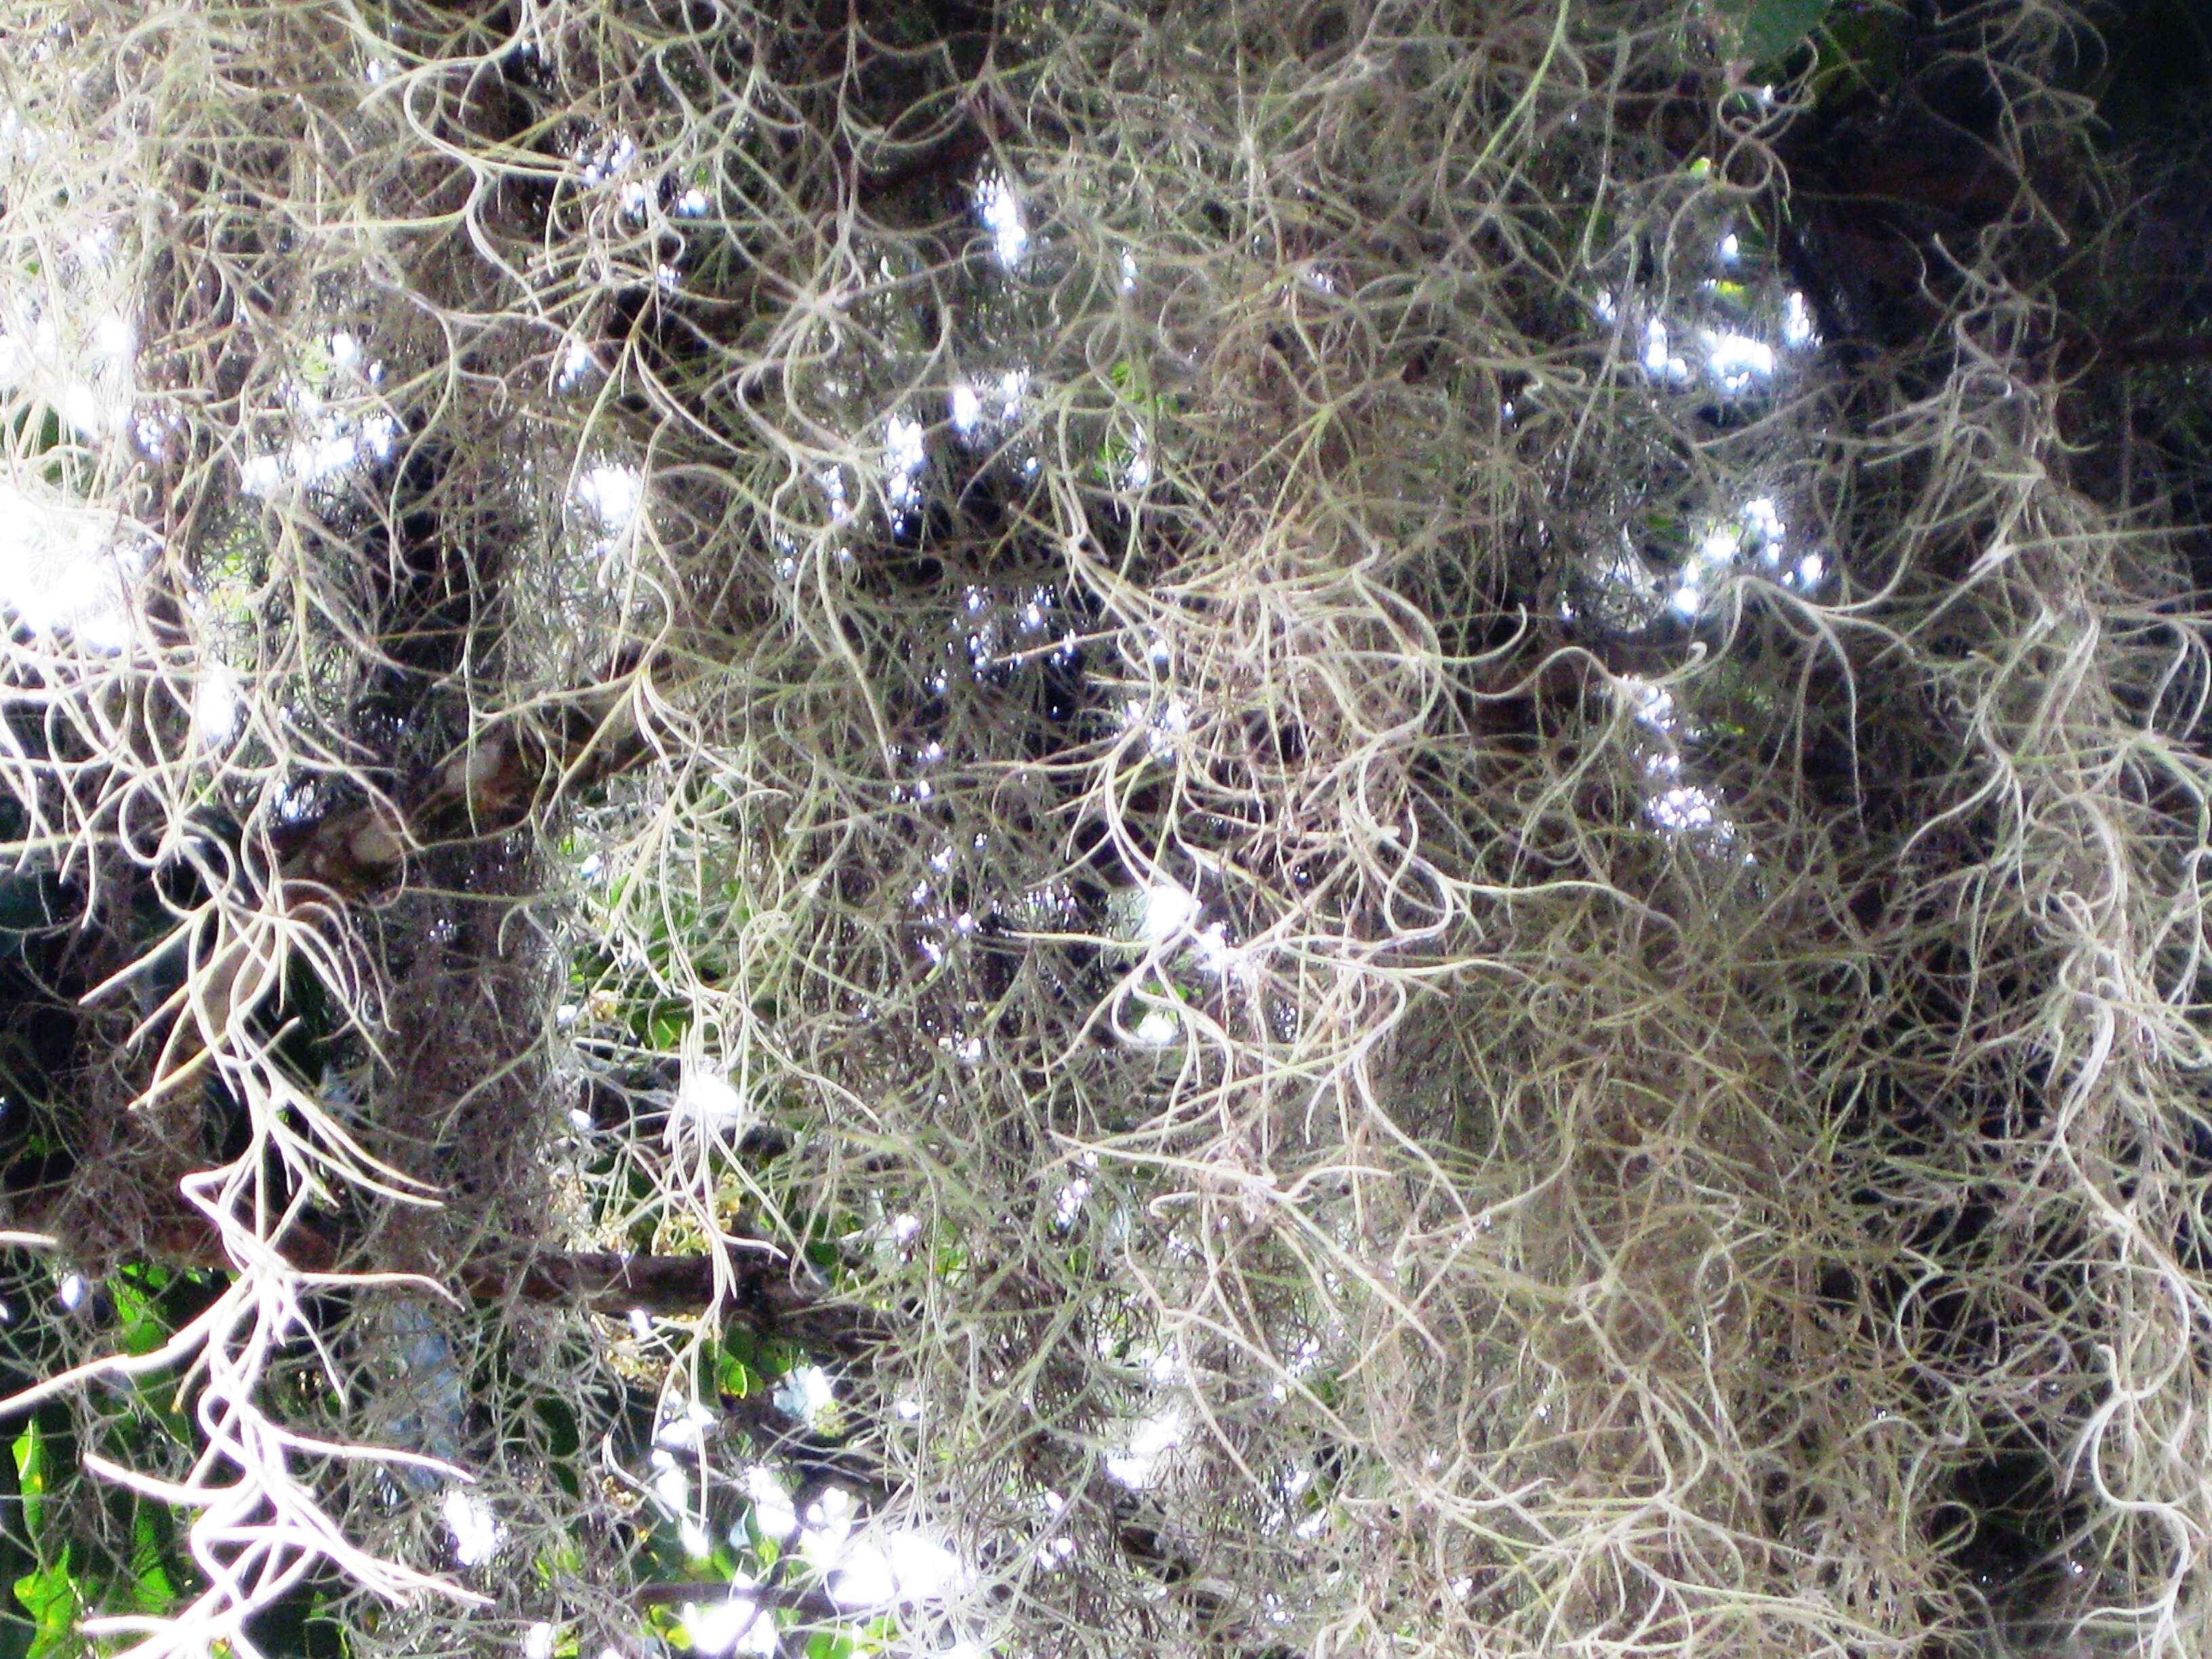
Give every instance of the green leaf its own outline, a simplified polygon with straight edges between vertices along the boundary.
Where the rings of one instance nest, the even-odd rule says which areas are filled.
[[[118,1274],[109,1284],[120,1328],[117,1341],[123,1351],[131,1355],[145,1355],[161,1346],[171,1334],[161,1317],[154,1299]]]
[[[0,1583],[12,1586],[20,1578],[38,1570],[38,1563],[22,1515],[18,1461],[14,1455],[0,1456]],[[34,1624],[20,1614],[9,1597],[0,1595],[0,1659],[25,1659],[37,1634]]]
[[[535,1557],[533,1565],[535,1576],[540,1587],[550,1589],[564,1580],[574,1577],[584,1571],[586,1565],[581,1549],[571,1539],[557,1538]]]
[[[34,1545],[43,1529],[44,1499],[46,1488],[46,1459],[43,1437],[37,1419],[28,1422],[12,1444],[11,1451],[18,1480],[25,1530]]]
[[[134,1519],[131,1569],[132,1577],[131,1598],[140,1611],[151,1614],[167,1613],[177,1601],[177,1586],[168,1570],[171,1540],[162,1516],[147,1503],[139,1504]]]
[[[17,1580],[13,1589],[17,1600],[32,1616],[35,1626],[26,1659],[79,1659],[83,1646],[74,1628],[82,1607],[82,1596],[70,1569],[70,1553],[65,1549],[59,1563]]]
[[[730,1351],[726,1340],[719,1361],[717,1380],[720,1391],[739,1400],[746,1397],[763,1382],[760,1375],[738,1354]]]
[[[1733,56],[1759,64],[1771,64],[1785,57],[1809,36],[1828,12],[1832,0],[1717,0],[1717,9],[1722,15],[1723,44],[1733,41]]]

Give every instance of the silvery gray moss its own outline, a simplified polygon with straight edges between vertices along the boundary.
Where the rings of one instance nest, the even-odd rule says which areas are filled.
[[[0,603],[13,619],[0,678],[0,1152],[9,1455],[0,1457],[0,1653],[521,1654],[1451,1656],[2194,1655],[2212,1599],[2207,1250],[2205,305],[2186,8],[1386,0],[1313,3],[67,3],[0,0]]]

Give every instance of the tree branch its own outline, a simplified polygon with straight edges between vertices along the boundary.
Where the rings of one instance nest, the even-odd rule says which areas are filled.
[[[822,1589],[762,1584],[745,1589],[722,1583],[656,1583],[641,1585],[631,1593],[631,1601],[641,1608],[679,1607],[687,1603],[708,1605],[718,1601],[743,1601],[759,1608],[795,1612],[809,1620],[826,1623],[850,1621],[881,1610],[877,1608],[848,1608]]]
[[[298,1220],[274,1242],[289,1264],[304,1273],[336,1274],[350,1272],[414,1274],[441,1283],[475,1300],[580,1304],[595,1312],[618,1318],[634,1310],[669,1316],[717,1316],[768,1340],[784,1341],[817,1355],[858,1358],[877,1349],[891,1334],[891,1322],[878,1310],[817,1296],[790,1282],[780,1252],[741,1258],[718,1294],[714,1260],[707,1255],[548,1251],[486,1253],[449,1266],[415,1259],[368,1259],[318,1220]],[[216,1229],[197,1211],[179,1210],[156,1227],[146,1253],[172,1266],[227,1272],[237,1271]],[[18,1225],[36,1226],[37,1215],[17,1215]]]

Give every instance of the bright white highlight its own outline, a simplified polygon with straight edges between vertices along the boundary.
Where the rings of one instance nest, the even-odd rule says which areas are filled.
[[[755,1508],[755,1519],[765,1536],[786,1540],[799,1528],[799,1518],[781,1483],[769,1469],[756,1465],[747,1472],[746,1492]]]
[[[1200,902],[1183,886],[1171,880],[1162,880],[1146,890],[1139,934],[1146,943],[1158,944],[1174,937],[1193,926],[1201,913]]]
[[[1785,302],[1782,326],[1782,334],[1784,343],[1791,348],[1803,348],[1814,342],[1815,331],[1808,301],[1802,292],[1792,291]]]
[[[1747,335],[1702,331],[1702,342],[1705,348],[1708,374],[1722,390],[1734,393],[1748,390],[1754,380],[1771,378],[1776,370],[1776,354],[1771,346]]]
[[[993,233],[994,250],[1000,263],[1009,270],[1018,268],[1026,256],[1030,238],[1021,207],[1005,176],[993,172],[981,180],[976,189],[977,209],[985,226]]]
[[[463,1567],[475,1567],[490,1559],[502,1543],[506,1534],[486,1502],[458,1487],[447,1492],[441,1510],[450,1534],[456,1564]]]
[[[192,720],[195,737],[204,748],[213,750],[224,748],[236,734],[243,714],[242,682],[235,672],[219,663],[204,668],[194,686],[192,699]]]
[[[709,1130],[726,1129],[748,1119],[750,1114],[743,1097],[721,1070],[686,1064],[674,1103],[673,1116],[677,1121],[696,1124]]]
[[[0,609],[11,613],[18,624],[48,638],[65,636],[83,648],[105,654],[118,653],[129,646],[135,630],[128,590],[144,568],[145,551],[117,544],[115,515],[82,507],[0,483]]]
[[[936,1536],[915,1528],[879,1536],[859,1531],[856,1508],[849,1493],[833,1489],[807,1514],[808,1525],[800,1544],[800,1555],[825,1577],[830,1594],[842,1604],[857,1608],[921,1601],[944,1594],[963,1576],[959,1558]]]
[[[1147,1011],[1139,1020],[1133,1034],[1135,1042],[1145,1047],[1164,1047],[1175,1040],[1180,1030],[1180,1024],[1176,1016],[1164,1008],[1154,1007]]]
[[[635,520],[643,497],[644,483],[641,470],[635,466],[602,465],[587,470],[578,480],[574,493],[577,501],[591,511],[611,533],[621,533]]]
[[[311,434],[301,437],[283,450],[248,459],[240,467],[241,488],[246,495],[270,497],[288,484],[312,488],[362,463],[387,459],[396,448],[401,428],[397,418],[380,411],[360,419],[349,415],[332,415],[319,421]]]
[[[884,464],[888,475],[886,492],[894,507],[907,507],[918,502],[921,494],[918,480],[927,459],[921,422],[905,416],[894,416],[887,422]]]
[[[1140,1420],[1132,1433],[1126,1451],[1106,1459],[1107,1472],[1115,1481],[1133,1489],[1141,1489],[1153,1483],[1164,1457],[1181,1442],[1185,1428],[1178,1417],[1171,1413],[1159,1413]]]
[[[747,1651],[765,1656],[776,1651],[776,1627],[773,1620],[761,1615],[757,1606],[743,1594],[750,1584],[732,1584],[730,1599],[718,1602],[684,1604],[680,1616],[694,1652],[713,1658],[732,1652],[742,1641]]]
[[[799,1366],[788,1374],[775,1396],[776,1405],[786,1413],[811,1425],[835,1401],[834,1386],[827,1372],[818,1366]]]

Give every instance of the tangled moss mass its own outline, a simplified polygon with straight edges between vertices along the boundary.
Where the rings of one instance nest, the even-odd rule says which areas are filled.
[[[0,1653],[143,1656],[1127,1659],[2190,1659],[2212,1650],[2212,537],[2210,31],[2186,0],[0,0]]]

